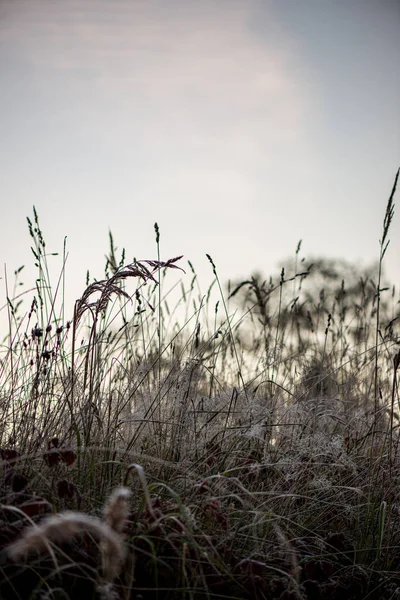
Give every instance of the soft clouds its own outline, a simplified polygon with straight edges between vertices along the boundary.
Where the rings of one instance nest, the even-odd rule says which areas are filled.
[[[8,208],[9,225],[21,243],[12,244],[7,236],[0,240],[0,252],[14,267],[26,261],[25,216],[36,203],[45,228],[53,229],[53,248],[67,234],[71,245],[69,268],[82,282],[82,271],[87,267],[98,274],[109,226],[130,256],[151,256],[153,222],[159,220],[163,233],[163,252],[167,255],[185,254],[189,258],[217,253],[223,280],[256,269],[268,270],[295,247],[300,236],[314,253],[328,254],[366,252],[369,244],[353,234],[359,226],[360,203],[374,184],[385,195],[381,179],[372,177],[370,160],[369,182],[351,173],[355,165],[343,156],[361,157],[358,167],[363,174],[367,147],[380,151],[372,142],[377,125],[366,128],[358,118],[360,110],[350,102],[353,70],[351,58],[352,36],[347,34],[347,87],[341,87],[341,70],[338,28],[345,17],[349,33],[359,16],[330,4],[332,13],[342,10],[337,26],[332,26],[318,3],[304,1],[309,8],[306,19],[299,8],[289,10],[287,3],[262,0],[64,0],[3,0],[0,33],[0,75],[3,84],[0,99],[0,160],[3,166],[0,185],[12,200]],[[380,229],[375,217],[370,218],[362,237]],[[331,83],[335,57],[340,57],[335,80]],[[362,64],[366,74],[375,74],[369,61]],[[329,39],[315,37],[315,31],[329,33]],[[373,113],[371,123],[380,123],[381,114]],[[365,133],[364,147],[358,142],[360,130]],[[335,157],[337,169],[332,169],[329,152]],[[383,208],[374,204],[375,214],[383,214]],[[343,161],[348,165],[347,176],[343,176]],[[364,36],[363,49],[369,40]]]
[[[21,61],[25,61],[38,85],[45,79],[49,105],[56,105],[60,115],[78,123],[81,135],[102,136],[117,132],[119,139],[136,134],[135,143],[156,147],[160,153],[179,151],[180,144],[197,159],[209,152],[226,154],[232,149],[232,160],[240,147],[240,159],[270,150],[279,153],[279,146],[300,138],[303,131],[304,92],[292,76],[284,49],[252,37],[247,25],[252,9],[252,2],[168,2],[168,11],[164,1],[71,2],[58,4],[32,1],[24,17],[16,11],[9,28],[2,34]]]
[[[289,41],[254,37],[249,26],[254,2],[208,0],[200,2],[117,0],[113,2],[83,0],[58,3],[31,0],[29,4],[15,0],[1,34],[14,66],[8,99],[9,129],[13,142],[7,149],[8,161],[11,153],[29,173],[32,189],[55,190],[56,197],[68,194],[68,206],[86,221],[93,216],[92,201],[80,195],[80,190],[93,188],[88,197],[96,197],[96,219],[115,228],[109,209],[112,195],[112,206],[126,214],[128,197],[134,198],[141,207],[142,222],[151,226],[156,218],[170,225],[175,239],[178,234],[185,253],[192,254],[191,244],[204,242],[202,231],[210,230],[209,247],[197,249],[202,253],[231,245],[235,226],[249,230],[265,202],[266,190],[279,185],[282,195],[296,178],[312,172],[313,160],[308,148],[304,115],[310,104],[305,91],[293,75]],[[15,85],[24,72],[24,98],[20,106],[15,104]],[[247,243],[249,251],[258,252],[258,243],[251,237]],[[289,163],[292,171],[292,181],[281,181]],[[234,262],[243,271],[249,263],[241,252],[242,260]],[[273,15],[264,14],[273,24]],[[74,231],[81,226],[74,220]],[[193,229],[195,213],[197,230]]]

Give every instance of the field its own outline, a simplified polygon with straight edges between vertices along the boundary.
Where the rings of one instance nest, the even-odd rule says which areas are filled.
[[[104,280],[90,281],[72,308],[63,303],[64,266],[55,288],[50,285],[45,240],[36,211],[28,222],[38,276],[32,295],[7,292],[8,331],[3,334],[0,369],[1,447],[0,520],[0,598],[5,599],[218,599],[400,599],[400,482],[398,370],[400,362],[398,292],[384,282],[383,268],[393,210],[398,173],[384,215],[377,266],[362,272],[344,262],[321,260],[309,264],[302,260],[300,242],[293,260],[278,276],[265,281],[258,274],[224,288],[212,257],[208,257],[214,276],[213,286],[202,295],[194,268],[180,256],[161,262],[157,223],[155,260],[127,263],[118,253],[111,235]],[[163,293],[171,271],[184,268],[180,299],[172,309]]]

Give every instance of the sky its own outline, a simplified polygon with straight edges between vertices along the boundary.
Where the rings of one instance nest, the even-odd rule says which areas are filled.
[[[92,277],[103,278],[110,229],[119,248],[126,248],[126,261],[157,258],[153,223],[159,223],[162,260],[182,254],[193,263],[205,289],[213,277],[206,253],[213,256],[221,281],[244,279],[257,270],[268,276],[278,271],[282,261],[293,254],[302,238],[302,257],[323,256],[370,263],[378,258],[383,216],[400,160],[400,0],[97,0],[0,0],[0,150],[1,228],[0,245],[2,306],[5,298],[5,264],[10,281],[15,269],[26,264],[23,279],[28,286],[35,278],[26,219],[36,207],[49,252],[61,252],[67,235],[67,300],[72,302],[83,293],[87,268]],[[400,206],[394,217],[385,264],[390,282],[400,285]],[[62,268],[59,258],[49,257],[57,269]]]

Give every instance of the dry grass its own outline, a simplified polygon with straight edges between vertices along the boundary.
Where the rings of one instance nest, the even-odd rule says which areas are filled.
[[[191,263],[175,309],[163,295],[169,269],[181,268],[182,257],[160,261],[159,230],[156,225],[157,260],[124,263],[124,253],[119,261],[112,237],[104,280],[89,282],[68,320],[63,299],[64,266],[56,290],[51,289],[44,239],[36,212],[29,225],[39,278],[26,316],[15,298],[8,298],[9,328],[3,344],[0,368],[0,436],[2,477],[0,517],[0,598],[82,598],[137,599],[144,598],[331,599],[398,598],[400,593],[400,493],[398,368],[400,363],[398,324],[400,311],[395,289],[384,285],[382,268],[393,213],[397,174],[385,215],[378,266],[359,273],[352,265],[326,260],[310,264],[301,258],[299,243],[294,260],[269,282],[256,275],[223,291],[214,262],[210,260],[219,297],[214,305],[214,285],[203,295]]]

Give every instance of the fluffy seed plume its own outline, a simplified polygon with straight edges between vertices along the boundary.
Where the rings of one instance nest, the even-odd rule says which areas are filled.
[[[125,525],[129,512],[129,500],[131,496],[131,491],[125,487],[120,487],[115,489],[105,504],[103,511],[104,522],[114,531],[119,534],[123,533]]]
[[[8,547],[8,555],[14,562],[25,558],[30,554],[35,553],[51,552],[51,543],[58,544],[69,542],[74,537],[85,532],[91,534],[93,538],[99,541],[102,554],[103,575],[109,580],[115,579],[119,573],[125,557],[125,548],[122,538],[106,523],[95,517],[80,513],[72,512],[65,512],[45,519],[39,524],[26,529],[21,538]]]

